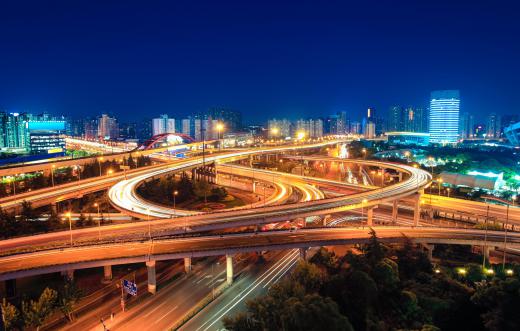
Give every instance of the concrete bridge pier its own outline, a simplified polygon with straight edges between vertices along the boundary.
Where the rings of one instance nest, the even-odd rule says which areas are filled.
[[[367,210],[367,225],[369,226],[373,226],[373,213],[374,207],[369,207]]]
[[[61,274],[65,279],[69,281],[73,281],[74,279],[74,269],[71,269],[63,271],[62,270]]]
[[[107,265],[105,266],[104,267],[104,274],[103,281],[104,283],[108,283],[111,282],[113,277],[112,272],[112,267],[111,265]]]
[[[433,258],[433,251],[435,247],[433,244],[425,244],[424,247],[427,252],[427,253],[428,258],[431,262]]]
[[[156,272],[155,268],[156,262],[155,260],[151,260],[146,262],[147,269],[148,273],[148,292],[152,294],[156,294]]]
[[[188,257],[184,258],[184,269],[187,274],[191,272],[192,270],[192,261],[191,257]]]
[[[227,254],[226,257],[226,274],[227,284],[230,285],[233,283],[234,274],[233,269],[233,256],[229,254]]]
[[[496,247],[488,246],[484,246],[482,247],[484,258],[485,256],[485,260],[489,263],[490,259],[490,252],[494,250],[495,248]]]
[[[414,226],[418,226],[420,218],[421,207],[420,209],[422,194],[424,192],[418,192],[415,194],[414,201],[414,220],[413,224]]]
[[[307,249],[309,248],[303,247],[301,248],[299,248],[299,257],[301,261],[305,261],[307,256]]]
[[[393,203],[392,215],[392,219],[393,223],[395,223],[397,222],[398,214],[398,205],[399,201],[398,200],[394,200]]]

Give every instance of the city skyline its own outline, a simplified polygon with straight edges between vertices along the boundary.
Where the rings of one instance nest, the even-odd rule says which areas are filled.
[[[395,8],[390,2],[372,6],[367,4],[333,3],[325,5],[264,3],[260,6],[226,3],[169,4],[164,2],[145,8],[137,2],[105,3],[95,9],[85,2],[72,6],[60,0],[49,6],[36,2],[28,6],[12,3],[4,6],[0,22],[0,40],[5,47],[0,66],[4,78],[0,84],[0,107],[8,111],[51,112],[57,114],[76,114],[80,117],[107,111],[126,121],[140,121],[141,114],[182,116],[218,105],[242,111],[246,123],[257,123],[278,114],[287,117],[315,117],[315,113],[347,111],[359,119],[369,106],[385,112],[393,105],[427,107],[430,90],[459,89],[462,95],[461,108],[483,120],[490,111],[504,116],[520,108],[514,87],[519,73],[517,43],[513,42],[520,29],[513,15],[515,6],[486,3],[444,1],[433,5],[407,1]]]

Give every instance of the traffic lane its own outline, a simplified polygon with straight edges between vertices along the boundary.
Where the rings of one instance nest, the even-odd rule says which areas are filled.
[[[285,250],[278,252],[263,254],[268,256],[265,263],[255,265],[248,268],[238,280],[234,283],[219,297],[186,323],[179,329],[183,331],[200,330],[221,330],[223,327],[222,322],[222,318],[226,316],[232,316],[239,311],[244,311],[246,307],[246,301],[267,293],[267,290],[290,270],[298,260],[299,254],[297,250]]]

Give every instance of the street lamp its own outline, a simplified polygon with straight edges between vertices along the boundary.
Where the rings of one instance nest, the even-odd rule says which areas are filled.
[[[100,240],[100,219],[101,221],[100,216],[100,207],[98,203],[96,203],[98,202],[94,203],[94,207],[97,207],[97,211],[98,227],[98,240]]]
[[[363,157],[365,159],[366,159],[367,149],[365,148],[362,149]]]
[[[297,139],[299,140],[303,140],[305,137],[305,133],[304,131],[301,131],[297,132]]]
[[[109,176],[113,174],[113,170],[111,169],[110,168],[107,172],[107,176]]]
[[[102,157],[100,157],[96,160],[98,160],[99,172],[99,176],[102,176],[101,163],[102,160],[103,162],[104,158]]]
[[[224,125],[222,123],[218,123],[216,126],[218,133],[219,147],[219,151],[221,150],[222,140],[221,135],[224,128]]]
[[[65,214],[65,215],[68,219],[69,223],[70,242],[70,245],[73,246],[72,233],[72,224],[71,217],[71,213],[70,211]]]
[[[271,135],[278,138],[278,137],[280,130],[277,128],[275,127],[271,129]]]
[[[447,191],[448,199],[450,196],[450,192],[451,190],[448,186]]]
[[[438,194],[440,197],[441,193],[441,186],[443,181],[442,178],[440,178],[437,180],[438,186]]]
[[[174,210],[174,217],[176,213],[176,196],[178,195],[178,191],[176,189],[173,193]]]

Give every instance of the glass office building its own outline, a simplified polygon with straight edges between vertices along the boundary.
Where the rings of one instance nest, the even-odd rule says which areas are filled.
[[[434,91],[431,93],[430,108],[429,130],[430,136],[430,143],[449,144],[457,143],[459,136],[459,122],[460,100],[460,95],[458,90],[444,90],[440,91]]]

